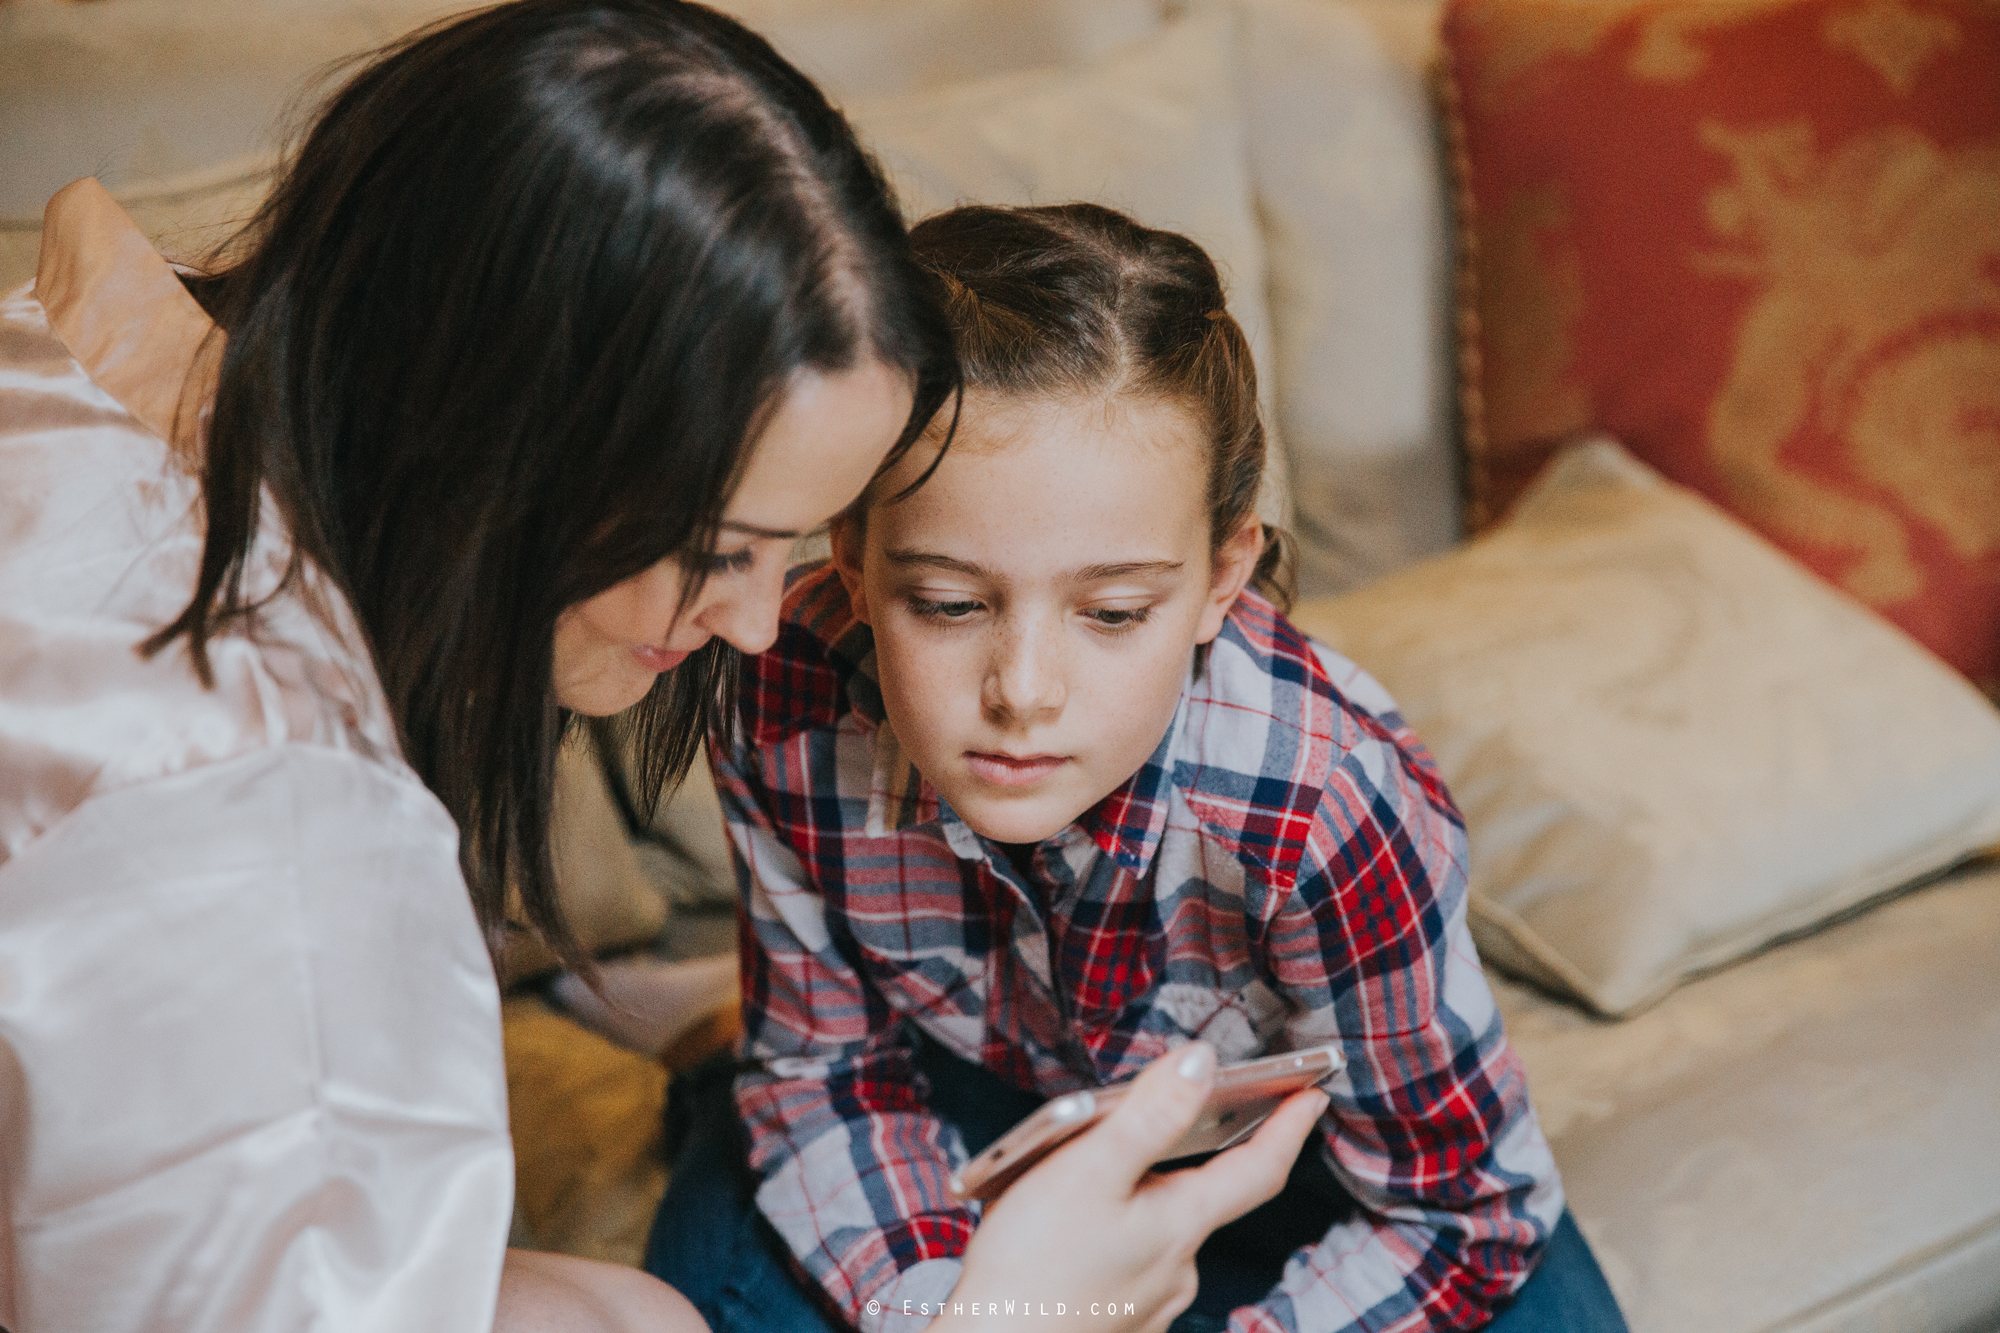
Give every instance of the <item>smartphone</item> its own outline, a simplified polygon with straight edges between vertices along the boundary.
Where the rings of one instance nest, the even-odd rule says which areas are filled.
[[[1248,1137],[1292,1093],[1316,1086],[1345,1067],[1339,1047],[1330,1045],[1230,1064],[1218,1069],[1208,1098],[1192,1126],[1155,1163],[1161,1163],[1225,1149]],[[1052,1099],[966,1163],[949,1183],[954,1194],[962,1200],[992,1200],[1053,1149],[1100,1121],[1121,1101],[1127,1086],[1122,1084],[1105,1088],[1075,1091]]]

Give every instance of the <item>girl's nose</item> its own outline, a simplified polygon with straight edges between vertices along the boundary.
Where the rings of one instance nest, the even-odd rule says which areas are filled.
[[[1060,636],[1037,624],[1018,622],[1004,625],[982,689],[982,704],[996,719],[1021,724],[1047,719],[1060,713],[1066,700],[1066,681],[1061,658]]]

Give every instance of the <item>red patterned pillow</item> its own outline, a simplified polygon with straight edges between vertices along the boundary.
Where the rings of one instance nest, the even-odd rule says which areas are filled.
[[[1605,430],[1670,477],[1706,494],[1994,692],[2000,685],[2000,0],[1452,0],[1444,25],[1466,240],[1463,315],[1470,516],[1475,528],[1493,522],[1561,442],[1588,429]]]

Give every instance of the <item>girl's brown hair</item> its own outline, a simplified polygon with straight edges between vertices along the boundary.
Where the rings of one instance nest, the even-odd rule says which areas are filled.
[[[1143,226],[1124,214],[1094,204],[1036,207],[964,206],[930,217],[911,230],[916,263],[932,278],[955,338],[964,388],[1033,397],[1131,394],[1166,399],[1189,407],[1203,425],[1208,463],[1206,486],[1212,547],[1219,547],[1255,510],[1265,463],[1266,437],[1258,406],[1256,373],[1246,337],[1226,308],[1218,270],[1202,248],[1181,235]],[[1267,525],[1253,586],[1283,609],[1290,604],[1290,564],[1283,533]]]

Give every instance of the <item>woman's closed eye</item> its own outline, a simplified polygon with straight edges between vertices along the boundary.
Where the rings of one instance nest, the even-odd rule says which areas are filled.
[[[705,574],[716,575],[745,572],[754,565],[756,552],[754,547],[747,547],[733,551],[719,551],[709,553],[702,558],[702,570]]]

